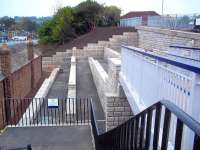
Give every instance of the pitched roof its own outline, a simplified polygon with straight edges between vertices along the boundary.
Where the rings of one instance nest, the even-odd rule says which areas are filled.
[[[131,18],[136,17],[140,17],[155,16],[159,16],[159,14],[157,12],[153,11],[134,11],[130,12],[122,16],[121,19]]]

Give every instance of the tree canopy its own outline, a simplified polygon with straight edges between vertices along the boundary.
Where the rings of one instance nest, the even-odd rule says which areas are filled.
[[[90,0],[87,0],[83,2],[74,7],[64,7],[57,10],[57,11],[51,20],[44,22],[41,26],[38,31],[39,38],[41,43],[57,43],[64,44],[64,42],[68,41],[82,34],[84,34],[92,30],[97,26],[115,26],[119,23],[121,11],[118,7],[114,6],[105,6],[94,1]]]
[[[0,25],[1,29],[0,30],[6,29],[4,30],[6,30],[10,29],[14,24],[15,26],[15,20],[12,18],[6,16],[1,18],[0,19]]]

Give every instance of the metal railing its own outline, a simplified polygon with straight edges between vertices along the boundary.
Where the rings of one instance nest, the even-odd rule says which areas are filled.
[[[97,128],[96,121],[94,114],[94,110],[91,104],[91,123],[95,141],[95,145],[97,150],[137,150],[135,149],[141,150],[146,149],[144,150],[151,149],[156,150],[161,148],[163,150],[167,150],[169,145],[168,142],[170,142],[169,139],[170,130],[172,125],[172,116],[176,116],[176,131],[174,137],[175,142],[173,146],[175,150],[180,150],[184,146],[183,140],[185,133],[185,127],[188,127],[194,134],[193,138],[194,138],[191,149],[197,150],[200,149],[200,124],[179,108],[171,102],[165,100],[157,103],[151,106],[135,116],[131,119],[119,126],[105,133],[100,135]],[[163,128],[161,128],[161,124],[163,124]]]
[[[3,123],[4,125],[13,127],[28,126],[45,126],[54,125],[58,126],[69,125],[86,125],[90,123],[90,102],[88,98],[61,98],[55,99],[53,100],[53,104],[50,100],[43,98],[33,99],[29,99],[25,98],[27,99],[6,99],[4,103],[0,100],[0,107],[3,108],[2,111],[2,116],[1,117],[4,122]]]

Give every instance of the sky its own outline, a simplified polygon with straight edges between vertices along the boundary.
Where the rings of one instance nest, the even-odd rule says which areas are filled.
[[[12,16],[10,17],[17,16],[49,16],[53,15],[54,12],[57,7],[64,6],[75,6],[84,0],[0,0],[0,17],[5,16]],[[122,10],[122,14],[124,14],[130,11],[142,11],[153,10],[161,14],[162,6],[162,0],[95,0],[102,4],[109,5],[115,5],[121,8]],[[187,14],[200,13],[200,0],[164,0],[164,14]]]

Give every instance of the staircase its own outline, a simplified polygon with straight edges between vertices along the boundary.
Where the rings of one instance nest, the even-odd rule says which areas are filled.
[[[159,149],[163,150],[172,149],[178,150],[183,149],[187,149],[200,150],[200,124],[179,108],[171,102],[164,100],[166,101],[161,101],[153,105],[136,115],[131,119],[117,127],[107,132],[100,134],[97,127],[97,121],[92,112],[91,115],[91,121],[93,133],[95,141],[96,150],[151,150],[155,150]],[[170,130],[174,128],[175,129],[173,135]],[[190,129],[185,129],[186,126]]]
[[[90,102],[91,110],[89,113],[91,116],[88,124],[73,123],[69,122],[67,127],[62,124],[53,124],[49,126],[45,126],[47,123],[39,125],[35,123],[33,127],[16,127],[14,128],[8,127],[0,137],[0,148],[4,150],[12,149],[19,150],[21,149],[15,147],[22,147],[31,144],[31,147],[35,150],[67,150],[94,150],[92,149],[101,150],[155,150],[160,149],[162,150],[173,149],[177,150],[186,149],[200,150],[200,124],[183,111],[178,107],[169,101],[164,100],[152,105],[129,120],[113,129],[104,132],[100,131],[97,125],[99,121],[96,117],[94,109],[94,105],[92,101]],[[89,123],[91,124],[92,132],[90,128]],[[71,117],[77,117],[72,115]]]
[[[90,32],[80,36],[73,40],[65,44],[58,47],[52,48],[49,47],[49,50],[45,51],[44,55],[45,57],[49,57],[53,55],[57,52],[65,52],[67,48],[68,49],[72,49],[73,47],[77,47],[77,49],[81,49],[89,43],[97,43],[99,41],[108,41],[112,36],[113,35],[121,35],[125,32],[136,32],[135,28],[131,27],[123,28],[125,27],[96,27],[98,28],[94,28],[94,30],[90,31]]]
[[[88,43],[87,46],[82,47],[84,48],[75,47],[71,48],[73,49],[68,49],[64,52],[56,52],[56,54],[51,57],[43,57],[43,68],[45,68],[49,66],[50,65],[59,65],[63,64],[66,58],[70,58],[72,55],[75,56],[77,57],[75,58],[85,58],[90,57],[99,58],[103,58],[105,48],[111,48],[115,51],[120,53],[121,51],[121,45],[124,44],[131,46],[137,46],[138,41],[137,40],[137,32],[125,32],[121,35],[114,35],[106,41],[101,41],[101,40],[96,43]]]

